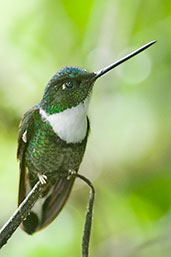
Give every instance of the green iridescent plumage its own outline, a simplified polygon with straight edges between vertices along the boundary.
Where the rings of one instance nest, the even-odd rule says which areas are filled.
[[[57,72],[55,76],[52,78],[57,77],[60,79],[70,78],[74,78],[74,79],[81,75],[88,74],[88,73],[85,69],[81,69],[77,67],[72,67],[69,66],[65,67]]]

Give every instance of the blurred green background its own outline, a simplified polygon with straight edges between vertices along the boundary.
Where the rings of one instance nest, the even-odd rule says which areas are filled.
[[[91,256],[98,257],[149,257],[170,256],[171,248],[170,242],[171,234],[171,118],[170,114],[171,106],[171,54],[170,50],[171,40],[171,2],[167,0],[150,1],[146,0],[87,0],[82,1],[74,0],[70,1],[64,0],[32,0],[28,1],[14,0],[0,1],[0,180],[0,227],[4,224],[16,208],[19,172],[16,157],[18,127],[20,119],[27,109],[38,102],[41,98],[47,82],[57,70],[67,65],[76,66],[92,71],[96,71],[144,44],[155,39],[159,40],[156,44],[143,53],[112,71],[97,82],[93,93],[89,111],[89,115],[91,122],[91,132],[84,160],[79,171],[92,180],[96,189],[96,197],[91,244]],[[19,229],[15,233],[8,243],[0,252],[0,257],[56,257],[81,256],[81,239],[88,196],[88,188],[81,182],[77,180],[69,200],[57,219],[48,227],[35,235],[29,236]]]

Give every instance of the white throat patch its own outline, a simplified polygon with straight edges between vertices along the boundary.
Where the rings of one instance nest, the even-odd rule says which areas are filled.
[[[44,110],[40,108],[40,113],[43,118],[47,121],[49,122],[53,129],[53,130],[60,138],[68,143],[76,143],[80,142],[85,138],[87,130],[87,115],[89,100],[89,96],[84,102],[79,104],[75,107],[73,107],[69,109],[67,109],[62,112],[49,115]]]

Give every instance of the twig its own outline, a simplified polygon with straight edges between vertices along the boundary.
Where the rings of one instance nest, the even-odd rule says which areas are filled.
[[[42,192],[46,186],[39,181],[38,181],[26,197],[23,201],[19,206],[18,208],[4,226],[1,228],[0,233],[0,248],[1,248],[6,244],[8,240],[12,235],[18,227],[24,220],[27,216],[34,205],[38,199],[41,195]]]
[[[93,185],[90,180],[85,177],[84,176],[77,173],[74,173],[73,176],[77,177],[84,181],[90,188],[91,189],[90,194],[87,210],[86,217],[85,221],[83,234],[82,241],[82,257],[88,257],[89,253],[89,244],[91,232],[92,221],[93,213],[93,209],[95,197],[95,190]]]
[[[18,227],[24,220],[27,216],[36,202],[40,197],[42,193],[42,191],[46,188],[46,184],[42,184],[39,180],[23,201],[18,208],[4,226],[1,228],[0,233],[0,248],[1,248],[6,244],[8,240],[12,235]],[[82,240],[82,257],[88,257],[89,249],[89,244],[91,231],[93,208],[95,196],[95,190],[92,184],[87,178],[82,175],[78,174],[74,172],[69,175],[68,178],[69,179],[72,177],[77,177],[84,181],[90,188],[91,189],[90,194],[86,216]]]

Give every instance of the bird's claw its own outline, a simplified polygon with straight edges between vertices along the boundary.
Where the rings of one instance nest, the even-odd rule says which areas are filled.
[[[42,174],[38,174],[39,182],[40,180],[41,184],[46,184],[47,180],[47,176]]]
[[[72,169],[71,168],[68,172],[67,180],[70,180],[73,176],[74,178],[74,176],[76,173],[76,171]]]

